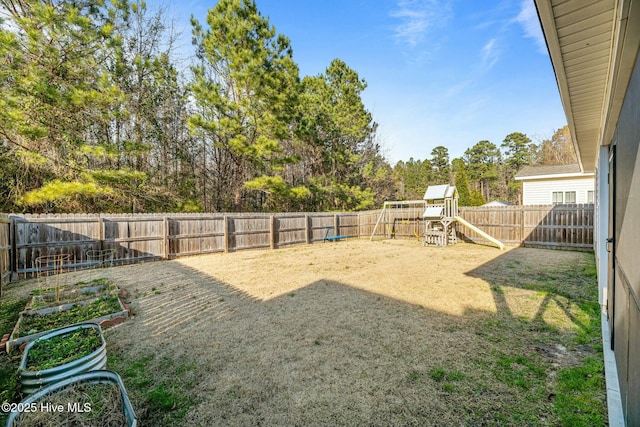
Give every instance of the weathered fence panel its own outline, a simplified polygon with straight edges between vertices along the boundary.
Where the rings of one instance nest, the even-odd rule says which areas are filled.
[[[70,214],[66,215],[43,215],[23,217],[10,216],[13,230],[13,242],[14,272],[20,275],[34,273],[36,269],[36,262],[39,257],[63,254],[70,254],[70,265],[65,266],[71,268],[81,266],[85,261],[85,255],[87,251],[100,249],[101,242],[97,226],[99,220],[98,216],[77,215]]]
[[[494,207],[460,207],[459,213],[462,218],[494,237],[506,243],[518,243],[524,246],[592,250],[593,244],[594,204],[562,204],[560,205],[537,205]],[[459,234],[471,240],[481,240],[480,235],[458,223],[457,228]]]
[[[270,239],[272,227],[271,224],[272,219],[269,215],[261,216],[241,217],[230,216],[228,219],[229,235],[229,250],[255,249],[271,247]]]
[[[334,214],[325,213],[321,214],[315,214],[310,217],[310,235],[311,233],[310,243],[322,241],[325,235],[326,227],[331,227],[335,226],[334,222],[335,216]]]
[[[168,247],[166,250],[166,258],[175,258],[180,256],[184,256],[219,252],[223,252],[225,248],[224,240],[225,232],[225,218],[222,214],[215,216],[207,216],[191,217],[193,216],[167,218],[165,227],[168,227],[168,233],[166,237]]]
[[[514,207],[459,207],[459,215],[467,221],[493,237],[505,243],[522,243],[521,222],[522,218],[520,206]],[[477,233],[461,224],[456,224],[458,233],[464,238],[475,240],[483,239]]]
[[[0,296],[2,296],[4,286],[9,282],[11,274],[10,252],[11,250],[11,234],[10,227],[11,223],[8,215],[4,214],[0,214]]]
[[[373,232],[381,212],[381,210],[373,210],[367,211],[359,212],[359,226],[358,228],[360,237],[370,237]],[[385,235],[384,227],[377,227],[375,236],[377,237]]]
[[[308,243],[309,238],[308,235],[309,230],[308,223],[308,216],[305,214],[292,214],[288,215],[279,215],[275,217],[277,234],[273,243],[272,241],[274,247]]]
[[[101,249],[115,249],[114,259],[116,263],[131,263],[164,258],[164,227],[163,216],[120,215],[101,216],[103,237]]]
[[[348,237],[360,237],[359,232],[359,213],[341,213],[337,215],[338,230],[337,228],[336,235],[342,235]]]
[[[369,238],[373,232],[382,210],[365,212],[249,214],[245,213],[195,214],[100,215],[94,214],[42,215],[0,215],[0,287],[9,281],[12,272],[22,276],[36,273],[36,258],[47,255],[71,254],[69,268],[81,268],[88,265],[87,251],[114,249],[114,263],[127,263],[236,250],[284,247],[290,245],[322,242],[328,227],[333,227],[328,233],[354,238]],[[594,204],[496,207],[460,207],[459,213],[465,220],[503,242],[529,246],[591,250],[593,243]],[[389,211],[374,233],[378,237],[421,237],[425,228],[419,211]],[[467,227],[457,223],[457,232],[463,240],[480,241],[481,237]]]

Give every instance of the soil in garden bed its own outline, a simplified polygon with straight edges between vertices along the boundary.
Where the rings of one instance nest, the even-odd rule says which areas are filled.
[[[87,305],[78,304],[67,310],[54,312],[46,314],[33,313],[24,315],[20,323],[20,328],[15,335],[16,338],[21,337],[70,325],[118,312],[122,310],[117,296],[105,298],[101,298]]]
[[[57,393],[45,396],[36,405],[40,410],[41,404],[64,409],[56,412],[48,411],[23,412],[16,420],[15,427],[56,427],[63,426],[94,427],[125,427],[127,423],[123,410],[122,397],[119,388],[112,384],[75,384]]]
[[[74,289],[87,287],[104,286],[109,284],[110,282],[108,278],[98,278],[87,281],[84,280],[76,282],[72,284],[65,284],[58,286],[52,286],[44,288],[37,287],[31,291],[31,295],[37,296],[45,294],[54,293],[56,290],[60,292],[69,291],[73,291]]]
[[[85,328],[66,334],[53,337],[49,339],[37,341],[29,351],[27,362],[27,370],[34,371],[49,369],[81,358],[90,354],[102,345],[102,341],[97,330],[93,328]]]
[[[75,302],[97,297],[113,294],[117,292],[117,287],[106,278],[99,278],[88,281],[80,281],[70,286],[65,286],[57,288],[53,287],[42,289],[35,289],[31,292],[33,296],[29,309],[37,309]]]

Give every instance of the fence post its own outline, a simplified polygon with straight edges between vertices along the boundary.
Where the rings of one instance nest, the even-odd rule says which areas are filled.
[[[524,205],[521,205],[519,210],[520,212],[520,238],[521,246],[524,246],[525,238],[526,238],[525,233],[525,220]]]
[[[333,223],[335,236],[336,236],[340,235],[339,224],[339,219],[338,214],[334,214]]]
[[[229,252],[229,225],[228,216],[225,215],[223,218],[223,223],[224,243],[224,252],[227,253]]]
[[[169,228],[169,221],[167,217],[168,216],[163,216],[163,259],[169,259],[170,251]]]
[[[277,234],[276,229],[276,218],[274,215],[270,215],[269,220],[270,243],[270,249],[275,249],[277,248],[276,241]]]
[[[310,219],[308,214],[305,214],[305,242],[306,244],[310,244]]]
[[[18,270],[17,261],[17,242],[16,244],[17,236],[17,232],[16,217],[11,215],[10,220],[10,247],[11,245],[10,254],[10,266],[11,271],[9,280],[11,281],[17,279],[17,268]]]
[[[99,250],[103,250],[104,246],[105,234],[104,223],[103,218],[101,214],[99,214],[98,217],[98,237],[97,235],[99,242]]]
[[[5,222],[3,217],[0,222],[0,226],[5,227],[6,223],[6,241],[0,241],[0,299],[3,294],[3,289],[4,283],[3,279],[6,273],[9,278],[11,274],[10,267],[10,258],[11,240],[10,235],[11,223],[7,216],[7,221]],[[4,263],[5,257],[6,252],[6,258],[7,264]]]

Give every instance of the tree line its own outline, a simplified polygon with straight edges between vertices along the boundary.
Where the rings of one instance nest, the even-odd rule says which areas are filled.
[[[421,198],[428,184],[449,182],[457,184],[466,205],[496,198],[512,200],[518,196],[513,176],[524,164],[568,162],[571,142],[565,127],[549,140],[535,146],[524,134],[512,133],[499,148],[488,141],[479,141],[460,159],[449,160],[447,147],[435,147],[430,159],[399,162],[393,168],[384,157],[371,113],[365,108],[361,96],[368,84],[341,59],[334,59],[322,74],[300,77],[289,38],[277,32],[252,0],[220,0],[208,13],[205,24],[191,18],[194,53],[187,71],[180,71],[175,34],[164,10],[149,11],[143,1],[111,0],[0,0],[0,212],[136,212],[305,211],[358,210],[379,207],[384,200]]]
[[[527,135],[520,132],[514,132],[507,135],[499,146],[487,140],[482,140],[466,150],[461,157],[450,160],[447,147],[437,146],[431,152],[431,157],[424,160],[399,161],[392,170],[399,184],[398,191],[400,199],[421,199],[427,186],[447,183],[456,185],[459,193],[459,203],[463,206],[477,206],[493,200],[501,200],[516,204],[520,202],[521,194],[521,186],[513,177],[525,166],[534,165],[553,165],[578,163],[568,126],[556,130],[552,137],[535,144]]]

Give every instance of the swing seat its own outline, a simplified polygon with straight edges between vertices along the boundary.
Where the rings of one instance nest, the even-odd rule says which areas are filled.
[[[323,238],[323,242],[328,241],[332,242],[341,240],[346,238],[346,236],[340,235],[335,235],[334,228],[333,226],[325,226],[324,228],[325,230]]]

